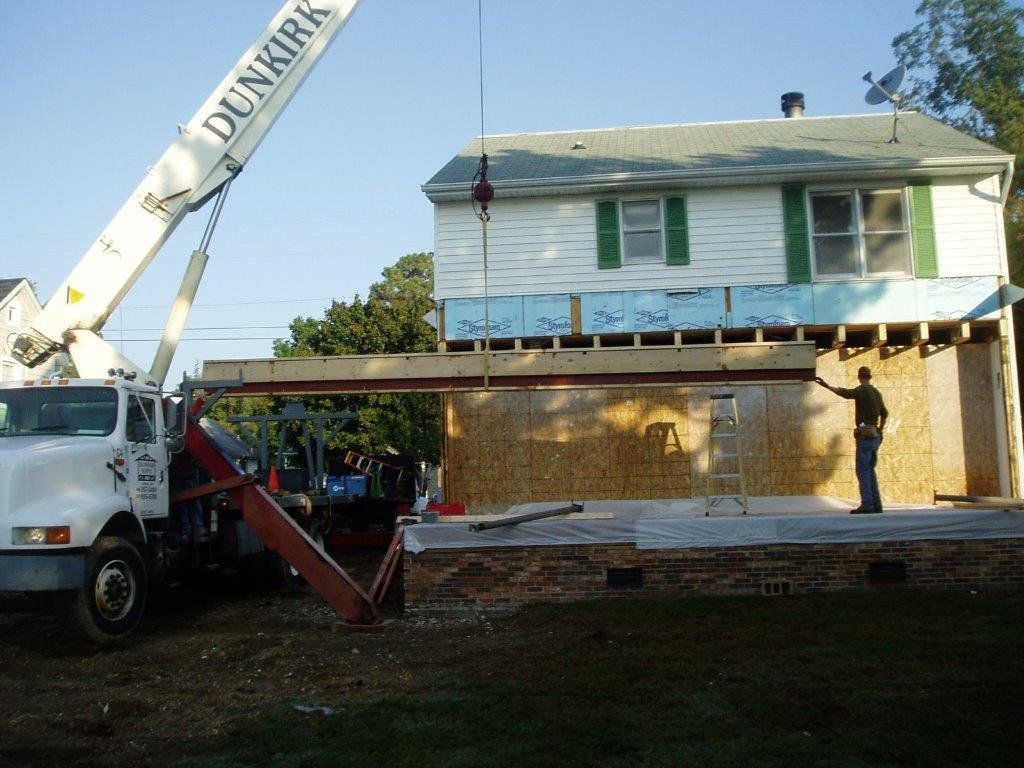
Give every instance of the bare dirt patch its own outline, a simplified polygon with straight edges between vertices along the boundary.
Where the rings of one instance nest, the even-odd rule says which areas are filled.
[[[480,646],[493,631],[492,623],[483,619],[446,620],[405,618],[393,604],[385,607],[383,623],[370,627],[347,626],[309,587],[273,593],[254,590],[238,575],[214,574],[188,586],[152,595],[147,617],[137,633],[121,649],[101,650],[70,641],[50,615],[6,611],[0,614],[0,763],[6,766],[65,765],[130,766],[158,765],[197,750],[239,721],[282,702],[313,707],[423,692],[431,687],[431,667],[458,659],[470,668],[476,663],[467,649]],[[339,559],[362,585],[369,585],[380,552]]]

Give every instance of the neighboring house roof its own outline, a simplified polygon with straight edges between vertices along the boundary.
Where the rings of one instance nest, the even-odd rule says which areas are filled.
[[[695,186],[825,180],[843,177],[883,177],[898,174],[921,177],[1002,171],[1013,156],[918,112],[900,113],[896,142],[891,142],[893,118],[891,114],[778,119],[485,136],[483,146],[489,157],[489,177],[499,197],[555,194],[607,190],[648,189],[680,185]],[[421,188],[433,202],[466,199],[482,152],[479,136],[468,144]]]
[[[4,300],[25,281],[25,278],[16,278],[12,279],[0,279],[0,303]]]

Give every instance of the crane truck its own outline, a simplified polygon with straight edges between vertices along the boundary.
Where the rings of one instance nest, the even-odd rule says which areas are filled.
[[[78,377],[50,377],[0,384],[0,591],[50,597],[63,617],[84,636],[98,642],[121,639],[137,628],[145,608],[148,584],[189,563],[231,563],[265,548],[280,554],[346,618],[364,623],[376,619],[375,604],[312,540],[291,516],[218,446],[214,435],[199,422],[197,405],[165,393],[164,381],[208,258],[207,249],[229,187],[322,54],[353,13],[359,0],[289,0],[199,109],[52,296],[30,328],[13,339],[13,355],[31,369],[60,351],[70,356]],[[152,364],[145,368],[124,357],[100,336],[104,323],[184,217],[214,201],[203,239],[191,257]],[[194,502],[216,492],[229,496],[237,519],[207,520]]]

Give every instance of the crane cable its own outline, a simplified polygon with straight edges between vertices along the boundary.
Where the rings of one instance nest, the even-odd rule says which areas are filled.
[[[494,195],[493,187],[487,178],[488,166],[488,158],[485,149],[484,110],[483,47],[482,40],[482,0],[478,0],[478,47],[479,69],[480,111],[480,135],[481,157],[472,184],[471,189],[474,211],[482,226],[482,243],[484,302],[484,327],[483,376],[484,390],[489,389],[490,337],[487,227],[490,217],[488,206]]]

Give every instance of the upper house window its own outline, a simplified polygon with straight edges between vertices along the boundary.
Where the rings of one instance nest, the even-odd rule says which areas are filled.
[[[7,323],[12,326],[19,326],[21,321],[20,312],[18,307],[11,304],[4,310]]]
[[[665,260],[662,241],[662,215],[660,200],[645,200],[643,201],[625,201],[621,202],[622,225],[623,263],[658,262]]]
[[[677,195],[653,200],[623,200],[609,199],[596,201],[598,267],[602,269],[617,268],[627,265],[664,263],[673,266],[690,264],[686,195]]]
[[[913,275],[906,199],[901,189],[855,189],[851,190],[810,192],[815,275],[821,279],[837,278]]]

